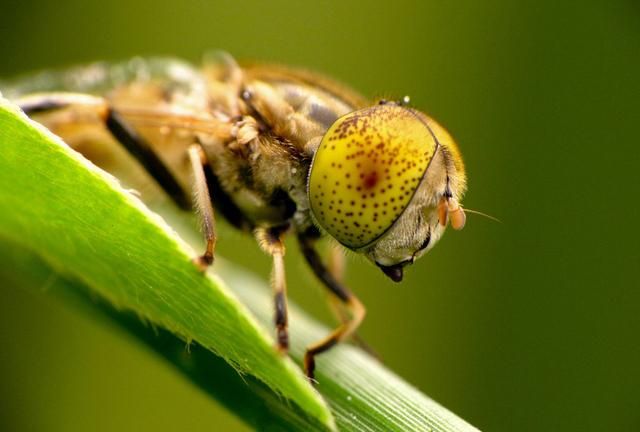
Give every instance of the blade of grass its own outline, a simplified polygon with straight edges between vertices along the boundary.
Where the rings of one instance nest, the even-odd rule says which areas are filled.
[[[251,376],[242,377],[223,360],[197,344],[193,344],[186,353],[184,341],[165,330],[150,328],[135,315],[116,310],[107,303],[96,301],[84,285],[60,275],[52,282],[51,275],[54,271],[32,253],[15,244],[0,241],[0,259],[7,265],[0,268],[0,278],[10,286],[41,289],[44,285],[48,296],[59,298],[93,317],[107,317],[170,362],[198,386],[256,429],[268,431],[291,430],[309,431],[322,430],[324,426],[270,390],[263,384]],[[416,390],[356,348],[344,346],[322,357],[319,389],[332,407],[339,430],[378,431],[478,431]],[[240,296],[257,312],[266,325],[270,325],[270,295],[265,283],[224,261],[221,265],[223,276],[238,283]],[[316,340],[329,330],[308,317],[294,304],[290,304],[291,319],[296,323],[292,340],[298,359],[305,341]]]
[[[145,319],[171,331],[187,341],[193,340],[225,359],[237,372],[253,375],[274,391],[298,406],[328,428],[333,428],[333,418],[325,402],[308,382],[300,370],[288,357],[277,354],[272,340],[243,304],[235,298],[218,278],[201,275],[189,261],[195,254],[160,217],[151,212],[136,198],[125,190],[112,178],[65,145],[62,141],[9,105],[6,101],[0,100],[0,224],[0,235],[34,251],[59,272],[73,276],[111,302],[116,308],[132,310]]]
[[[374,360],[354,347],[343,345],[319,359],[318,377],[319,383],[318,388],[329,403],[340,429],[347,430],[399,430],[474,431],[474,428],[403,381]],[[289,406],[288,402],[278,397],[257,380],[248,377],[247,384],[242,384],[228,375],[236,373],[229,367],[221,368],[214,367],[203,374],[209,364],[215,364],[213,356],[202,350],[202,361],[184,362],[184,355],[176,356],[176,349],[164,350],[164,344],[184,343],[167,333],[161,333],[161,337],[155,338],[135,327],[136,320],[110,311],[109,315],[170,360],[199,385],[220,399],[249,422],[263,429],[269,425],[286,425],[285,429],[300,430],[315,430],[318,426],[317,415],[301,415],[300,412],[311,412],[301,403],[296,401],[299,408]],[[236,292],[266,326],[270,326],[272,312],[270,295],[262,282],[256,280],[252,276],[229,265],[218,263],[216,269],[229,281]],[[300,361],[305,345],[327,334],[327,329],[311,319],[291,304],[291,321],[297,324],[292,330],[292,356]],[[53,259],[39,248],[40,243],[24,243],[21,238],[26,234],[7,233],[13,229],[29,229],[28,221],[24,221],[25,228],[13,221],[9,230],[3,228],[4,216],[0,214],[0,232],[19,244],[29,247],[34,250],[59,271],[72,274],[92,289],[97,289],[90,283],[93,279],[85,274],[87,268],[70,269],[60,265],[60,258]],[[217,379],[230,379],[229,387],[243,396],[235,398],[231,395],[217,393],[208,383],[214,373]],[[175,284],[178,276],[162,272],[162,280],[156,280],[157,297],[173,299],[164,292],[166,284]],[[106,294],[113,304],[124,306],[148,318],[145,309],[141,308],[142,298],[130,304],[115,303],[111,295]],[[227,352],[216,351],[226,359],[238,354],[238,348],[226,345]],[[175,324],[151,319],[155,322],[179,334],[185,335]],[[115,280],[124,284],[119,290],[129,293],[130,276],[123,276],[124,280]],[[91,242],[70,242],[70,246],[91,250]],[[75,235],[67,225],[58,227],[62,237]],[[120,263],[121,272],[149,272],[143,268],[127,268]],[[0,109],[0,150],[4,151],[3,136],[2,122],[3,118]],[[23,179],[24,187],[34,188],[33,175],[30,181]],[[23,209],[25,204],[15,203],[17,198],[5,203]],[[233,359],[230,363],[235,369],[246,364]],[[200,335],[191,333],[186,335],[202,344]],[[164,313],[174,312],[172,304],[165,304]],[[6,194],[0,190],[0,205],[4,206]],[[139,243],[138,237],[121,241]],[[269,384],[263,375],[256,373],[256,377]],[[251,417],[243,404],[245,400],[250,407]],[[138,245],[129,245],[134,251],[142,247]],[[28,139],[33,137],[26,136],[22,142],[32,144]],[[190,292],[182,292],[182,297],[191,297]],[[76,194],[75,188],[65,190],[71,194]],[[235,387],[248,384],[249,390]],[[0,170],[5,155],[0,154]],[[0,174],[0,182],[10,179]],[[95,224],[97,215],[88,216]],[[147,217],[139,223],[151,223]],[[95,169],[85,167],[95,176]],[[274,358],[270,345],[271,354],[264,359]],[[241,344],[239,335],[233,340]],[[123,254],[122,249],[111,254]],[[189,291],[194,287],[188,286],[183,289]],[[167,226],[161,226],[160,230],[168,230]],[[112,221],[122,223],[123,218]],[[142,234],[151,235],[148,229]],[[31,217],[43,217],[32,213]],[[98,267],[102,272],[110,270]],[[196,283],[195,279],[190,279],[189,283]],[[249,322],[253,322],[250,317],[245,319]],[[134,200],[135,206],[142,206]],[[50,216],[58,217],[55,212]],[[247,348],[240,348],[245,353]],[[252,373],[250,366],[247,372]],[[28,163],[28,157],[23,162]]]
[[[318,383],[317,388],[329,403],[340,430],[375,431],[476,431],[478,430],[407,383],[365,352],[351,345],[341,344],[319,358],[316,376]],[[264,284],[249,273],[237,271],[236,267],[226,263],[218,269],[221,274],[239,296],[265,326],[270,323],[269,297],[269,293]],[[329,329],[307,315],[294,304],[289,304],[291,323],[295,322],[291,336],[292,346],[291,355],[300,362],[304,354],[304,347],[328,335]],[[257,289],[262,284],[264,289]]]
[[[79,281],[71,279],[68,275],[60,275],[32,252],[11,241],[0,238],[0,278],[4,287],[45,293],[50,298],[76,310],[92,319],[101,319],[120,328],[124,337],[131,337],[143,343],[153,351],[167,360],[197,386],[220,402],[239,418],[257,430],[266,431],[288,431],[292,430],[323,431],[327,428],[316,419],[303,411],[297,405],[288,402],[251,375],[240,375],[223,359],[196,343],[186,346],[184,341],[165,329],[150,325],[131,312],[117,310],[108,303],[91,294],[91,290]]]

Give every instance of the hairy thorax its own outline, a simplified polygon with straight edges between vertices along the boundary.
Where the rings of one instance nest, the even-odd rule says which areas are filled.
[[[200,140],[220,187],[219,193],[226,194],[246,220],[244,224],[253,227],[276,226],[292,222],[300,231],[311,224],[307,191],[307,178],[313,155],[322,137],[331,124],[341,116],[357,108],[364,100],[357,95],[339,96],[328,87],[323,87],[321,83],[304,81],[304,74],[289,75],[284,71],[248,67],[243,69],[244,74],[242,88],[236,89],[229,85],[219,86],[213,85],[214,92],[211,97],[216,109],[233,120],[230,140],[221,139],[219,135],[201,135]],[[237,105],[230,106],[224,102],[233,99],[222,92],[237,91],[242,95]],[[229,73],[221,73],[210,73],[210,78],[229,77]]]

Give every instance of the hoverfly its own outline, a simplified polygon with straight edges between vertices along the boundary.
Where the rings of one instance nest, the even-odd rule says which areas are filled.
[[[19,82],[4,90],[5,96],[14,99],[25,112],[71,143],[112,139],[123,146],[183,210],[196,209],[201,218],[206,246],[204,253],[193,261],[203,272],[213,263],[216,240],[214,208],[235,227],[253,234],[264,251],[272,257],[277,348],[286,353],[288,346],[288,327],[283,238],[288,234],[294,234],[312,271],[338,302],[342,324],[325,338],[308,347],[303,361],[308,378],[314,378],[315,356],[353,335],[365,316],[365,307],[341,281],[340,272],[325,264],[316,249],[316,242],[322,235],[331,237],[344,247],[366,257],[394,282],[402,281],[404,268],[436,244],[449,222],[455,230],[465,225],[465,214],[459,202],[466,189],[465,169],[458,148],[449,134],[431,118],[408,105],[408,100],[371,102],[346,87],[312,72],[279,67],[249,64],[240,66],[230,55],[221,52],[198,69],[176,59],[137,59],[121,64],[100,63],[58,73],[44,73]],[[336,253],[332,260],[340,260],[344,254]]]

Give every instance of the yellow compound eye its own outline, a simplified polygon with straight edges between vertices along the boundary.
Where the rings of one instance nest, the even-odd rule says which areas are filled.
[[[327,131],[314,157],[308,181],[308,191],[312,214],[321,227],[341,243],[353,250],[367,246],[385,233],[394,223],[409,204],[436,150],[437,143],[430,129],[419,115],[408,108],[393,104],[384,104],[360,110],[341,117]]]

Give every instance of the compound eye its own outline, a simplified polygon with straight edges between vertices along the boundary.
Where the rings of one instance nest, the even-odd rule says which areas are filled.
[[[331,126],[323,138],[314,156],[308,182],[308,194],[314,218],[327,232],[344,245],[352,249],[357,249],[371,244],[389,229],[408,206],[423,177],[437,146],[435,139],[424,118],[410,109],[396,104],[387,104],[375,106],[354,112],[340,118]]]

